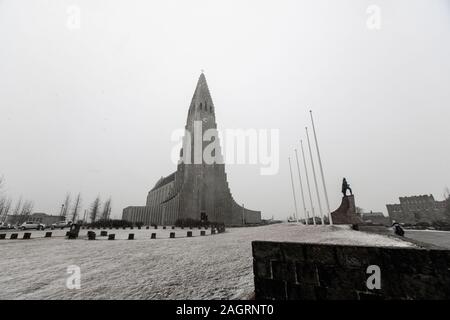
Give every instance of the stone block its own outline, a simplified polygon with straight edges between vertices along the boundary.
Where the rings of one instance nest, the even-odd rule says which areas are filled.
[[[286,282],[279,280],[255,278],[255,299],[258,300],[264,299],[275,300],[286,300],[287,298],[286,286]]]
[[[23,239],[30,239],[31,237],[31,233],[24,233],[23,235]]]
[[[170,232],[170,238],[175,238],[175,232]]]
[[[315,286],[319,284],[319,279],[316,266],[314,264],[310,263],[297,263],[296,266],[296,273],[297,283],[301,284],[302,285],[306,285],[306,284]]]
[[[156,239],[156,233],[151,233],[151,239]]]
[[[132,233],[131,232],[128,236],[128,240],[134,240],[134,234]]]
[[[46,232],[45,234],[45,238],[49,238],[52,237],[52,232]]]
[[[303,248],[301,244],[289,243],[282,243],[281,242],[280,247],[282,254],[282,259],[285,261],[293,261],[291,262],[305,261],[305,257]]]
[[[201,236],[205,236],[206,234],[206,233],[203,229],[200,233]]]
[[[100,234],[100,236],[107,236],[108,235],[107,231],[101,231]]]
[[[273,260],[282,261],[283,259],[280,248],[280,243],[275,242],[257,241],[253,241],[252,243],[253,257],[259,260],[267,260],[265,259]]]
[[[13,240],[18,238],[18,234],[17,233],[13,233],[10,235],[10,239]]]
[[[258,278],[268,279],[272,279],[272,275],[270,261],[266,260],[258,260],[254,259],[253,262],[253,268],[254,276]]]
[[[109,234],[108,236],[108,240],[115,240],[115,234]]]
[[[337,265],[336,247],[332,245],[310,244],[304,244],[304,248],[306,260],[310,263],[324,264],[331,265]]]
[[[6,234],[0,234],[0,240],[2,240],[6,239]]]
[[[271,262],[272,278],[276,280],[282,280],[286,281],[287,279],[287,272],[288,272],[286,263],[281,261],[272,260]]]
[[[88,231],[87,236],[88,236],[88,240],[95,240],[96,238],[96,233],[93,231]]]
[[[316,300],[316,297],[315,286],[306,284],[299,284],[287,283],[287,299],[290,300]]]
[[[192,231],[188,231],[187,233],[187,237],[192,237]]]

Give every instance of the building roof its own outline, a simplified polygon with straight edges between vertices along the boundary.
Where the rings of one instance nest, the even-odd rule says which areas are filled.
[[[165,177],[161,177],[155,185],[150,191],[153,191],[169,183],[174,181],[175,179],[175,177],[176,171],[171,174]]]

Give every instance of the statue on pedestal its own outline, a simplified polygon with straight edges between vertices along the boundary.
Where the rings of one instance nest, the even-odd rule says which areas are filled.
[[[350,195],[352,195],[353,194],[349,184],[347,182],[346,178],[343,178],[342,187],[342,192],[345,198],[346,195],[347,197],[347,190],[350,191]]]

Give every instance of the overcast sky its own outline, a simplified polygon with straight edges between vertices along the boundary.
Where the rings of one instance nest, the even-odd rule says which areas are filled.
[[[99,195],[103,198],[112,197],[114,217],[120,217],[123,208],[129,205],[144,205],[147,193],[160,177],[177,169],[170,159],[172,131],[184,127],[188,109],[200,70],[204,70],[215,105],[218,129],[280,129],[280,171],[272,176],[261,175],[258,165],[233,165],[227,167],[229,184],[236,201],[252,209],[262,210],[263,217],[285,218],[294,211],[287,158],[304,138],[304,126],[309,125],[308,110],[314,111],[332,210],[340,204],[340,182],[345,175],[354,190],[357,205],[367,210],[386,212],[385,204],[395,202],[399,196],[433,193],[440,200],[445,187],[450,185],[450,0],[344,1],[293,1],[194,0],[184,1],[52,0],[0,0],[0,173],[6,180],[5,192],[16,200],[21,197],[35,201],[35,211],[57,214],[67,192],[82,193],[85,208]],[[366,9],[375,4],[381,11],[380,29],[368,29]],[[77,8],[81,11],[79,29],[71,19]]]

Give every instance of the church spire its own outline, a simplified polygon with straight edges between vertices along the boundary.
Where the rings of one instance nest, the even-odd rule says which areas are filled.
[[[208,111],[212,113],[214,109],[213,107],[213,103],[204,73],[202,72],[198,80],[197,84],[191,103],[190,109],[197,109],[201,111]]]

